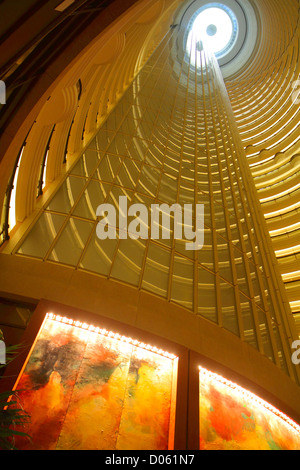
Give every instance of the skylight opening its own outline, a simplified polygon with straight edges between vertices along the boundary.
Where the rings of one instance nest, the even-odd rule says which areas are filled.
[[[186,51],[189,57],[190,57],[191,65],[195,65],[198,60],[197,55],[200,55],[202,47],[214,53],[217,59],[225,56],[233,47],[237,38],[238,32],[238,23],[234,13],[229,8],[222,4],[216,3],[211,3],[200,9],[191,20],[188,28],[188,32],[186,44]]]

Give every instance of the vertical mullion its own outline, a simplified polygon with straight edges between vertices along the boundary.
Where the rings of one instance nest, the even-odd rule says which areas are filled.
[[[206,81],[208,76],[208,72],[207,57],[205,52],[203,50],[203,54],[200,53],[201,65],[201,74],[202,84],[203,100],[204,114],[205,134],[206,140],[207,160],[207,164],[209,184],[210,210],[211,209],[212,237],[213,248],[214,264],[215,277],[216,289],[216,299],[218,326],[223,327],[221,293],[220,282],[219,267],[217,247],[216,227],[215,216],[213,193],[212,177],[211,160],[211,155],[209,145],[209,133],[208,112],[208,108],[206,100],[205,91],[205,81],[204,72],[206,75]]]
[[[141,269],[141,273],[139,281],[139,288],[141,288],[143,276],[143,272],[149,247],[149,236],[146,242],[145,252],[144,254],[143,261]],[[114,266],[114,262],[116,258],[121,242],[119,237],[117,242],[109,271],[107,278],[109,279],[111,276],[112,270]],[[134,196],[137,192],[137,188],[138,182],[140,178],[143,166],[145,163],[145,154],[141,166],[140,171],[136,182],[135,189],[132,191]],[[161,52],[152,68],[154,68],[157,63],[160,59],[164,53],[168,43],[164,44],[163,52]],[[164,67],[161,68],[160,73],[156,80],[156,84],[152,90],[152,94],[154,89],[157,85],[158,81],[164,70],[166,66],[164,63]],[[162,103],[161,103],[156,116],[155,122],[157,122],[160,111],[162,107]],[[172,78],[170,74],[167,82],[166,82],[165,86],[165,90],[167,89],[167,85],[169,80]],[[133,97],[132,106],[137,98]],[[155,124],[154,122],[151,135],[153,131]],[[158,182],[157,188],[157,192],[159,187],[159,186]],[[159,183],[161,179],[162,172],[161,173]],[[151,72],[147,79],[151,76]],[[125,121],[122,119],[121,123]],[[170,41],[171,37],[167,40]],[[124,157],[123,160],[128,157]]]
[[[228,172],[231,189],[231,193],[235,212],[235,219],[237,224],[239,236],[240,241],[242,249],[241,255],[242,255],[246,273],[248,287],[250,292],[250,300],[251,310],[253,314],[254,323],[256,331],[256,336],[258,344],[259,351],[264,354],[264,351],[259,324],[257,313],[257,310],[254,299],[254,293],[251,280],[251,275],[248,264],[248,259],[246,254],[246,250],[241,223],[238,212],[238,206],[236,198],[236,194],[234,190],[234,185],[232,175],[230,171]],[[224,142],[224,128],[229,140],[229,144],[231,151],[232,157],[232,161],[234,160],[233,153],[234,153],[230,137],[230,132],[227,125],[226,119],[222,122],[220,127],[222,136]],[[229,167],[229,156],[226,144],[224,147],[225,151],[225,156],[228,169]],[[218,100],[217,105],[218,109],[220,109],[220,102],[222,103],[222,101],[217,90],[220,101]],[[240,186],[238,190],[241,190]]]
[[[198,139],[198,101],[198,53],[197,48],[195,42],[195,106],[194,110],[195,116],[195,133],[194,162],[194,194],[195,216],[195,229],[197,228],[196,211],[197,206],[198,202]],[[193,305],[194,313],[198,315],[198,271],[199,253],[197,249],[194,252],[194,274],[193,297]]]
[[[236,179],[239,191],[241,198],[241,202],[245,218],[245,222],[247,227],[247,232],[249,237],[252,250],[253,256],[255,256],[255,245],[249,222],[248,216],[248,212],[249,212],[245,203],[243,189],[241,186],[240,181],[238,177],[239,171],[238,163],[236,157],[236,151],[233,145],[232,139],[230,139],[230,143],[231,147],[233,164],[234,164],[236,175]],[[245,267],[251,299],[252,308],[257,329],[258,336],[259,346],[263,350],[264,350],[261,338],[260,330],[257,315],[257,309],[254,298],[254,290],[252,284],[250,272],[247,255],[245,258]],[[270,321],[269,314],[269,310],[267,307],[266,314],[266,319],[268,326],[271,343],[273,351],[273,354],[276,365],[280,367],[279,358],[277,352],[277,347],[272,326]],[[246,250],[242,232],[241,234],[241,241],[244,253],[246,254]],[[230,134],[226,123],[228,134],[232,138],[231,132]],[[236,220],[239,220],[238,216]]]
[[[185,97],[185,102],[183,116],[183,128],[181,140],[181,144],[179,162],[179,171],[177,188],[176,203],[180,202],[179,201],[179,191],[181,179],[181,175],[183,155],[183,148],[185,137],[185,129],[187,110],[187,100],[189,88],[189,81],[190,65],[189,63],[188,79],[188,83],[186,88]],[[172,285],[173,272],[174,268],[175,248],[175,243],[174,232],[172,240],[170,266],[168,284],[168,293],[167,298],[170,302],[171,299]],[[179,92],[181,86],[181,82],[183,71],[184,61],[182,61],[179,76],[177,83],[176,94],[172,115],[176,107],[176,99],[178,98]]]
[[[217,126],[212,98],[211,88],[208,79],[208,85],[210,92],[210,101],[212,112],[212,117],[216,140],[215,145],[216,143],[217,159],[220,179],[220,183],[223,203],[225,216],[225,221],[227,229],[227,234],[230,260],[231,270],[233,278],[237,317],[239,329],[240,336],[243,341],[244,339],[244,332],[242,314],[240,304],[238,284],[237,276],[234,259],[234,255],[231,232],[230,227],[229,212],[226,197],[225,187],[223,175],[223,169],[221,163],[221,154],[218,139]],[[212,85],[213,90],[217,109],[219,118],[221,118],[220,110],[217,105],[217,99],[216,88],[214,82],[214,77],[212,73],[210,73]],[[226,143],[223,135],[221,131],[222,143],[223,141],[224,155],[225,153]],[[219,119],[220,121],[223,119]]]

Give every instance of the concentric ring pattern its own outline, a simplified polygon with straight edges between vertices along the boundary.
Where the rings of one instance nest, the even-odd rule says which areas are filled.
[[[250,64],[239,75],[229,79],[226,83],[241,137],[247,152],[249,164],[252,172],[280,268],[292,310],[300,328],[300,187],[299,104],[300,75],[299,52],[299,2],[294,0],[282,1],[268,0],[264,2],[255,2],[259,12],[261,23],[261,36],[258,49]]]

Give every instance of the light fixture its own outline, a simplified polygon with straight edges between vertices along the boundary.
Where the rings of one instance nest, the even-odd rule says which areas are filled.
[[[241,387],[235,383],[227,379],[200,366],[199,365],[200,381],[202,376],[204,381],[205,377],[211,380],[224,385],[228,387],[241,397],[248,401],[254,403],[258,406],[263,410],[267,410],[275,415],[280,419],[284,421],[291,431],[300,436],[300,426],[286,415],[273,406],[256,395],[245,389]]]
[[[177,359],[177,356],[154,346],[147,344],[136,339],[132,339],[131,337],[127,337],[118,333],[113,332],[104,328],[94,326],[77,320],[73,320],[67,317],[58,315],[51,313],[47,313],[45,320],[50,320],[85,330],[90,333],[97,334],[127,343],[157,354],[172,360]]]

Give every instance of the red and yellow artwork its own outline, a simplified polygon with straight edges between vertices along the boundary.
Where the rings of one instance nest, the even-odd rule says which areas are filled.
[[[200,450],[300,450],[300,427],[277,409],[246,390],[216,374],[201,368],[199,374],[200,394]]]
[[[50,450],[166,450],[171,447],[176,383],[177,357],[138,342],[91,326],[48,314],[24,370],[17,384],[18,390],[23,390],[20,396],[24,409],[31,417],[31,421],[26,431],[32,438],[32,443],[21,437],[16,444],[19,449]]]

